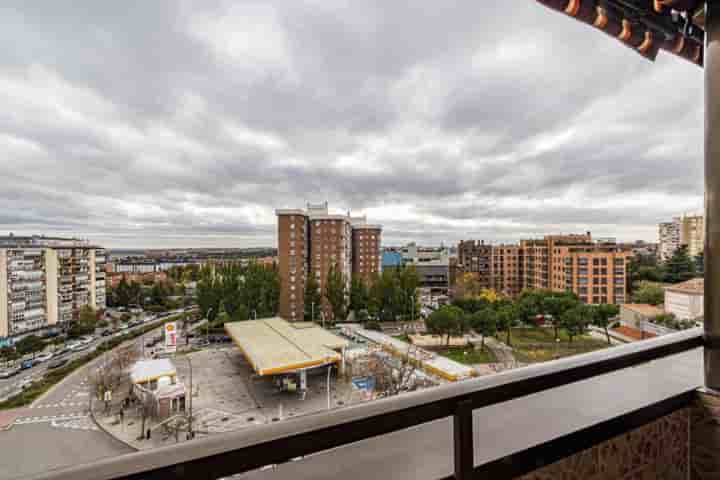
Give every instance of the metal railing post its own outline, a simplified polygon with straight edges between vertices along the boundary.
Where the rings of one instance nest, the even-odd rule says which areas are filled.
[[[472,477],[474,465],[473,429],[472,410],[472,401],[468,399],[458,403],[457,408],[453,417],[454,459],[454,476],[455,480],[468,480]]]
[[[708,0],[706,8],[705,99],[705,226],[706,232],[704,254],[705,267],[704,294],[705,374],[706,387],[720,391],[720,296],[718,292],[720,285],[720,2],[716,0]]]

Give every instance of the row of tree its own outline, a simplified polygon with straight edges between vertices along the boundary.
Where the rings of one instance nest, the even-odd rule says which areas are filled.
[[[670,259],[663,263],[659,263],[656,257],[652,256],[645,256],[641,255],[634,257],[629,266],[630,288],[634,291],[642,281],[672,283],[679,283],[693,278],[702,277],[704,273],[704,258],[702,253],[694,257],[690,256],[686,246],[680,246],[673,254]]]
[[[279,274],[275,268],[269,268],[253,262],[244,267],[238,262],[229,262],[224,264],[210,265],[202,268],[199,273],[199,279],[197,285],[197,301],[202,318],[208,318],[212,323],[222,312],[224,318],[233,321],[247,320],[252,317],[264,317],[275,316],[278,311],[280,288]]]
[[[332,314],[331,322],[346,318],[348,311],[355,311],[356,321],[365,322],[369,320],[378,321],[387,321],[410,320],[418,311],[418,301],[416,293],[420,281],[416,269],[412,266],[395,269],[384,269],[381,273],[373,276],[368,283],[360,276],[352,276],[348,293],[345,278],[341,271],[331,266],[327,278],[325,288],[321,290],[315,276],[310,275],[306,283],[304,298],[304,316],[307,321],[315,320],[319,317],[320,307],[324,299],[330,307]]]
[[[183,304],[171,298],[185,295],[185,288],[183,284],[169,281],[165,282],[160,281],[145,285],[134,281],[129,282],[123,277],[115,288],[108,285],[106,289],[108,307],[128,307],[132,305],[137,305],[145,308],[151,310],[155,309],[160,310],[176,308]]]
[[[483,347],[485,336],[493,336],[499,331],[505,332],[505,340],[508,345],[512,344],[511,329],[515,326],[522,324],[539,326],[544,323],[550,323],[554,330],[555,339],[559,339],[559,329],[565,329],[570,342],[575,337],[584,333],[588,326],[592,324],[604,329],[609,344],[610,340],[608,328],[612,318],[619,314],[619,308],[615,305],[604,304],[600,305],[584,305],[573,292],[556,292],[548,290],[524,290],[516,300],[485,295],[459,298],[454,300],[452,305],[444,306],[431,314],[426,321],[426,326],[431,333],[447,337],[448,345],[451,336],[464,334],[471,330],[483,335]]]

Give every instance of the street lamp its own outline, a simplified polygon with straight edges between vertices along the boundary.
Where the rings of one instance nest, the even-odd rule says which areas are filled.
[[[188,406],[188,439],[193,438],[192,421],[193,421],[192,408],[193,383],[192,378],[192,365],[191,360],[189,354],[185,356],[188,362],[189,368],[189,396],[187,400]]]

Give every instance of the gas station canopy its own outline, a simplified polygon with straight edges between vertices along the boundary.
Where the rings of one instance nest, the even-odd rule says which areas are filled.
[[[335,363],[341,363],[342,359],[341,351],[348,346],[349,342],[310,322],[302,322],[290,323],[278,317],[272,318],[225,323],[225,330],[243,354],[258,375],[270,375],[295,372],[304,369]]]

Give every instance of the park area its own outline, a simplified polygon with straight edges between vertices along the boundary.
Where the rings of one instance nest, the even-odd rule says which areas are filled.
[[[483,350],[478,347],[477,349],[471,346],[465,347],[444,349],[437,351],[438,354],[460,363],[468,365],[487,363],[497,363],[497,358],[491,349],[487,347]]]
[[[606,341],[594,338],[586,334],[573,337],[572,342],[564,329],[559,330],[559,342],[555,341],[554,328],[532,327],[520,327],[511,329],[511,344],[516,361],[523,363],[537,363],[607,348],[610,346]],[[505,333],[497,335],[499,340],[505,342],[506,338]]]

